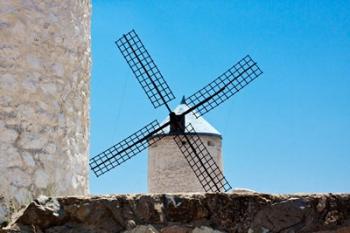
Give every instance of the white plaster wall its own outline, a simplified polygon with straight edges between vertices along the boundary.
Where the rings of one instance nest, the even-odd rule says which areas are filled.
[[[149,147],[148,152],[148,191],[151,193],[168,193],[191,192],[204,192],[204,190],[184,156],[181,152],[172,136],[167,136]],[[213,136],[201,135],[200,137],[203,142],[219,167],[221,171],[223,171],[222,158],[222,147],[221,138],[217,136]],[[208,147],[208,141],[210,141],[214,144]]]
[[[0,173],[0,192],[3,202],[12,202],[15,206],[24,204],[39,194],[56,195],[79,195],[88,193],[88,141],[89,111],[90,47],[90,23],[91,5],[89,0],[1,0],[0,5]]]

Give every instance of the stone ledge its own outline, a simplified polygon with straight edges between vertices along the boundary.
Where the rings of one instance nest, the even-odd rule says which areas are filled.
[[[213,193],[201,194],[147,194],[77,197],[62,197],[52,198],[41,196],[30,204],[15,217],[7,228],[0,230],[0,233],[28,232],[39,233],[61,233],[65,232],[74,233],[83,232],[90,233],[125,232],[129,233],[148,232],[172,233],[243,232],[247,233],[288,232],[298,232],[341,233],[350,232],[350,194],[311,194],[289,195],[273,195],[257,193]]]

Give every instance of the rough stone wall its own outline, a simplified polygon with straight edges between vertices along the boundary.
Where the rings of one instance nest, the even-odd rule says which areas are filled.
[[[170,193],[193,192],[204,192],[204,190],[185,158],[181,152],[172,136],[166,136],[159,141],[151,145],[148,150],[148,191],[151,193]],[[221,139],[219,136],[215,136],[199,135],[206,146],[209,152],[218,165],[221,171],[223,170],[221,148],[222,148]]]
[[[12,221],[8,228],[0,231],[0,233],[12,233],[16,232],[29,233],[37,233],[41,232],[50,233],[115,233],[119,232],[130,233],[264,233],[346,233],[350,232],[350,195],[346,194],[280,195],[273,195],[254,193],[209,193],[205,194],[179,194],[173,195],[169,194],[149,195],[122,195],[99,197],[68,197],[56,198],[41,197],[32,203]]]
[[[53,195],[63,195],[86,194],[88,190],[88,142],[89,106],[90,48],[90,16],[91,8],[89,0],[1,0],[0,5],[0,172],[0,223],[2,217],[6,216],[8,211],[4,206],[8,206],[10,201],[14,207],[27,203],[34,197],[40,194]]]

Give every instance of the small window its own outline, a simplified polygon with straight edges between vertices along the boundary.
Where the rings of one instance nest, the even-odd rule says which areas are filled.
[[[207,143],[208,146],[215,146],[214,142],[209,140]]]

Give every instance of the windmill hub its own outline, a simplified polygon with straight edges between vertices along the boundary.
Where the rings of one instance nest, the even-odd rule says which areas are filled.
[[[176,113],[172,112],[169,114],[170,122],[170,133],[173,134],[183,134],[185,131],[185,116],[182,114],[177,115]]]
[[[185,133],[185,114],[181,113],[177,114],[176,113],[172,111],[169,115],[170,123],[170,133],[173,134],[181,134]],[[183,96],[180,104],[187,104],[185,96]]]

